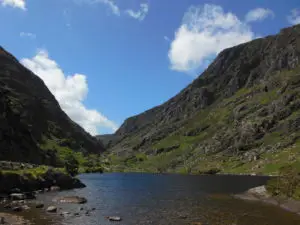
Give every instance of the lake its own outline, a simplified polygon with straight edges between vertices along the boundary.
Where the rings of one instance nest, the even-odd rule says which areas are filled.
[[[59,204],[60,211],[67,211],[72,213],[79,212],[80,216],[63,217],[58,214],[39,216],[36,220],[36,224],[93,225],[104,225],[108,224],[131,225],[187,225],[196,222],[201,222],[201,224],[216,225],[300,225],[300,216],[276,207],[257,202],[250,202],[232,198],[230,194],[240,193],[246,191],[247,189],[265,184],[268,179],[267,177],[249,176],[231,176],[227,175],[207,176],[185,175],[142,174],[136,173],[108,173],[104,174],[85,174],[78,176],[88,187],[76,190],[45,194],[39,196],[47,205],[51,204],[56,205],[51,200],[57,196],[76,195],[82,196],[88,198],[88,203],[84,205]],[[123,220],[120,222],[110,222],[105,219],[105,216],[120,216]],[[79,207],[88,208],[97,208],[88,216],[85,215],[85,211],[80,211]]]

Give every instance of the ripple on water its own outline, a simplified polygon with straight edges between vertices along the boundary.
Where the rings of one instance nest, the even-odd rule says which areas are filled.
[[[229,194],[241,192],[253,187],[263,185],[268,179],[264,177],[242,176],[194,176],[172,175],[132,174],[89,174],[80,176],[81,180],[87,185],[87,188],[43,195],[38,197],[45,201],[45,205],[53,204],[52,199],[60,196],[73,195],[82,196],[88,198],[88,203],[83,206],[85,210],[79,210],[80,206],[71,204],[58,204],[59,211],[71,212],[71,216],[66,217],[57,215],[52,217],[51,221],[47,220],[39,224],[52,225],[64,224],[69,225],[104,225],[108,224],[129,225],[189,225],[198,222],[211,225],[296,225],[300,224],[300,218],[298,215],[288,212],[276,207],[257,202],[249,202],[237,199],[231,198]],[[122,222],[111,222],[106,219],[105,216],[121,216]],[[94,207],[97,209],[86,215],[86,209]],[[78,212],[80,216],[73,216]]]

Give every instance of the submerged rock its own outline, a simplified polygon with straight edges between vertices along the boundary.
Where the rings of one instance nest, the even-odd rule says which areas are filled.
[[[16,212],[20,212],[24,209],[20,206],[14,206],[13,208],[12,206],[12,211]]]
[[[57,201],[61,203],[68,203],[81,204],[85,204],[87,201],[87,199],[83,197],[75,196],[64,196],[66,197],[62,197],[54,200],[55,201]]]
[[[23,205],[22,208],[24,210],[29,210],[31,208],[27,205]]]
[[[26,199],[35,199],[36,197],[34,192],[28,192],[24,193]]]
[[[71,214],[70,212],[64,212],[60,213],[61,216],[65,216],[65,217]]]
[[[21,193],[21,190],[18,188],[13,188],[11,191],[11,193]]]
[[[109,217],[105,217],[110,221],[121,221],[122,220],[121,217],[115,216],[107,216]]]
[[[193,222],[192,225],[205,225],[203,223],[199,222]]]
[[[14,200],[24,200],[25,198],[25,194],[19,193],[12,193],[10,196],[11,199]]]
[[[60,191],[60,187],[58,186],[51,186],[50,189],[50,191],[55,192]]]
[[[42,203],[38,203],[38,205],[37,203],[35,207],[38,208],[43,208],[44,206],[44,204]]]
[[[187,219],[189,217],[186,215],[179,215],[178,217],[181,219]]]

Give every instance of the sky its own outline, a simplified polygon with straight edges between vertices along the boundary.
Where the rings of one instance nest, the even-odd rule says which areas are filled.
[[[92,135],[115,132],[125,119],[161,104],[178,93],[196,78],[223,49],[261,37],[278,33],[282,28],[300,23],[300,7],[299,0],[253,0],[249,1],[231,0],[105,0],[0,0],[0,45],[17,57],[23,65],[30,69],[42,79],[58,101],[61,107],[70,117]]]

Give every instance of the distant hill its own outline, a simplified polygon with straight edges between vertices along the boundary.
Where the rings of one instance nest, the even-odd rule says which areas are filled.
[[[74,122],[63,112],[55,98],[50,92],[42,80],[23,66],[9,53],[0,47],[0,160],[9,160],[13,161],[52,165],[56,166],[61,165],[62,161],[67,154],[71,153],[79,156],[83,156],[91,153],[98,154],[104,151],[102,143],[83,130],[81,127]]]
[[[178,94],[163,104],[140,114],[127,119],[115,134],[105,137],[105,142],[109,148],[107,156],[115,170],[182,172],[197,172],[213,169],[229,172],[240,173],[244,172],[273,173],[283,164],[289,162],[296,164],[300,162],[300,106],[300,25],[283,29],[276,35],[266,37],[223,50],[202,74]]]

